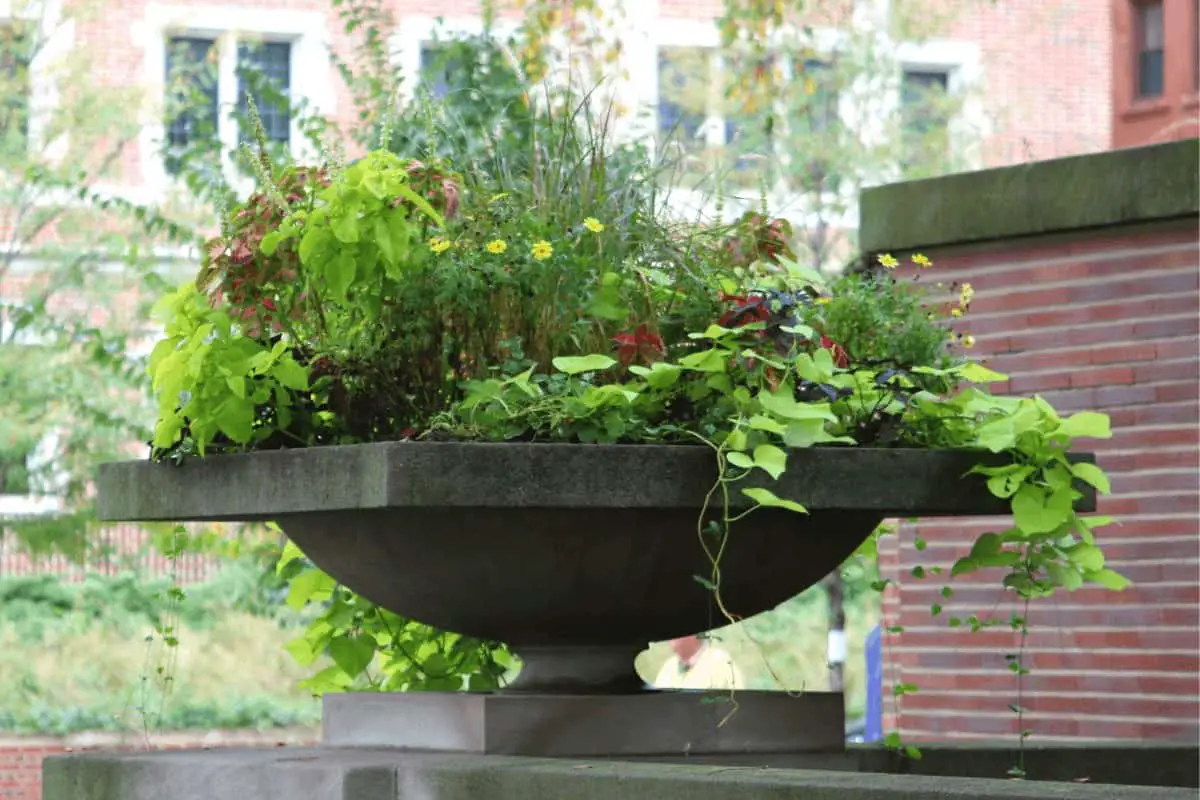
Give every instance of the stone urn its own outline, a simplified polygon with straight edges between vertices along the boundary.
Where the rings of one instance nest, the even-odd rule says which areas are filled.
[[[711,450],[696,446],[390,442],[223,455],[173,464],[128,461],[102,465],[98,474],[99,516],[104,521],[274,521],[320,567],[336,580],[386,609],[445,630],[507,642],[524,664],[512,687],[495,693],[342,694],[325,697],[325,743],[536,755],[578,756],[830,751],[844,746],[841,693],[702,693],[646,691],[634,668],[634,657],[650,643],[722,626],[709,589],[695,579],[712,571],[700,542],[700,510],[717,474]],[[744,618],[769,610],[815,584],[845,561],[884,518],[895,517],[1007,515],[1011,509],[968,470],[995,457],[979,452],[843,447],[794,450],[783,478],[754,483],[807,506],[808,515],[763,507],[734,525],[720,563],[725,606]],[[1078,510],[1094,510],[1095,492],[1081,485]],[[752,503],[735,490],[730,501],[738,512]]]

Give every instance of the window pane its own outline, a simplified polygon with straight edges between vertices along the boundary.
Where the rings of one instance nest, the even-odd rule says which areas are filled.
[[[1163,92],[1163,51],[1144,51],[1138,54],[1138,77],[1137,92],[1139,97],[1149,97],[1160,96]]]
[[[809,59],[798,65],[795,80],[802,81],[804,102],[801,109],[804,128],[811,132],[820,132],[832,130],[838,121],[838,88],[832,62]]]
[[[662,48],[659,52],[658,78],[659,82],[658,129],[661,138],[672,138],[689,147],[697,144],[702,146],[704,142],[698,142],[707,115],[710,90],[710,54],[703,48]]]
[[[24,150],[28,132],[29,103],[31,92],[29,70],[34,42],[26,27],[15,21],[0,27],[0,138],[1,152],[18,152]]]
[[[1162,50],[1164,41],[1163,20],[1163,10],[1161,2],[1144,2],[1139,4],[1137,9],[1140,50]]]
[[[247,92],[251,95],[262,121],[267,140],[287,144],[290,139],[290,90],[291,42],[264,42],[251,44],[240,44],[238,48],[238,107],[241,119],[245,119],[248,112]],[[253,132],[244,125],[239,125],[239,141],[253,141]]]
[[[948,73],[944,71],[906,71],[902,75],[901,96],[902,124],[906,130],[921,134],[945,127],[948,123],[944,102],[948,88]]]
[[[172,147],[182,147],[205,135],[215,135],[218,112],[218,101],[215,64],[216,52],[214,40],[194,37],[173,37],[167,41],[166,80],[169,107],[174,106],[182,109],[169,118],[167,125],[167,144]]]

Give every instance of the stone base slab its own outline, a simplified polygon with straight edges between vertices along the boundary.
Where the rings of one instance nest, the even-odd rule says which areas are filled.
[[[79,754],[45,759],[42,800],[730,800],[1020,800],[1194,800],[1196,789],[861,773],[834,771],[723,767],[573,759],[542,759],[455,754],[413,753],[367,748],[285,748],[269,750],[170,751],[130,754]]]
[[[659,691],[620,695],[570,695],[442,693],[327,694],[323,702],[323,745],[338,747],[382,747],[467,753],[553,757],[606,757],[723,754],[832,753],[844,751],[844,701],[841,693],[721,692]]]

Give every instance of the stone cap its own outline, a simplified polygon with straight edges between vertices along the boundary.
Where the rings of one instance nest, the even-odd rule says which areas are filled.
[[[102,464],[97,477],[99,519],[103,521],[247,521],[276,519],[291,514],[409,508],[508,509],[646,509],[698,511],[716,478],[716,460],[710,448],[690,445],[595,445],[461,442],[384,442],[223,455],[188,460],[179,465],[143,461]],[[1011,463],[985,452],[895,448],[821,447],[790,451],[787,470],[777,483],[753,476],[736,486],[772,488],[780,497],[796,498],[812,511],[874,511],[897,516],[1008,515],[1009,503],[992,496],[981,476],[965,474],[978,463]],[[1095,509],[1095,491],[1080,483],[1079,511]],[[731,491],[730,507],[745,508],[752,503],[738,491]],[[1095,461],[1091,454],[1077,454],[1075,460]]]
[[[1179,141],[890,184],[865,190],[860,197],[859,247],[863,253],[898,252],[1085,229],[1196,217],[1200,212],[1200,138]]]

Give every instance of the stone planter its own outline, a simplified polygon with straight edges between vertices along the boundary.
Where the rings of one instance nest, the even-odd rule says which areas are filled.
[[[397,442],[227,455],[173,465],[140,462],[103,465],[98,477],[100,518],[110,521],[275,521],[326,573],[384,608],[440,628],[508,643],[525,663],[513,688],[497,694],[349,695],[327,697],[325,734],[328,744],[385,745],[540,755],[611,755],[668,752],[786,752],[842,749],[841,694],[804,694],[800,702],[784,693],[740,692],[738,721],[718,727],[729,705],[699,703],[691,693],[645,692],[632,664],[646,644],[723,625],[708,591],[694,577],[711,571],[697,537],[699,512],[716,476],[713,455],[704,447]],[[722,591],[727,607],[745,618],[772,608],[816,583],[845,560],[884,517],[1008,514],[1007,503],[990,495],[982,479],[965,473],[983,458],[980,453],[907,449],[818,448],[793,452],[782,481],[759,483],[808,506],[809,515],[764,508],[735,525],[722,560]],[[1094,508],[1094,495],[1082,487],[1081,510]],[[733,504],[745,509],[750,502],[734,491]]]

